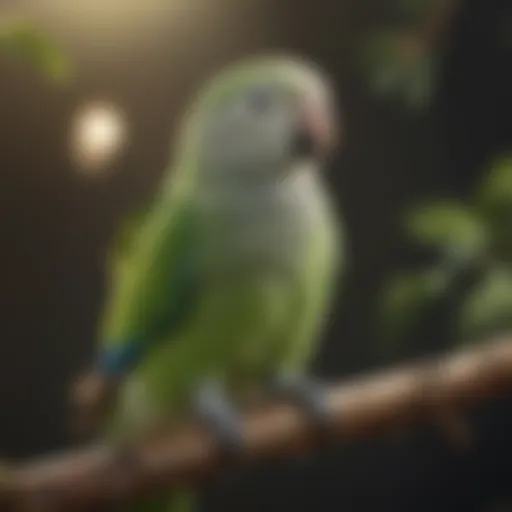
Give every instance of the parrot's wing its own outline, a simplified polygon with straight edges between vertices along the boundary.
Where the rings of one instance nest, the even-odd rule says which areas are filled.
[[[109,252],[109,260],[113,269],[120,265],[122,261],[130,255],[133,249],[137,233],[141,231],[143,224],[149,213],[149,208],[147,209],[142,209],[129,215],[123,222],[114,239]]]
[[[197,268],[194,247],[194,233],[191,209],[186,198],[176,197],[172,204],[161,202],[147,214],[135,234],[129,235],[131,239],[125,252],[119,251],[112,263],[112,279],[105,309],[100,336],[103,347],[100,363],[106,373],[123,373],[138,362],[156,340],[171,338],[173,333],[182,323],[193,306],[197,288]]]
[[[256,384],[269,376],[279,358],[282,329],[287,323],[291,301],[295,294],[295,289],[285,277],[266,274],[241,279],[236,271],[222,279],[221,285],[205,286],[205,290],[198,295],[188,319],[171,342],[158,343],[122,382],[115,405],[111,410],[105,430],[105,438],[114,441],[149,436],[163,426],[167,427],[175,420],[182,421],[191,411],[194,395],[200,386],[210,380],[218,381],[231,396],[238,400]]]

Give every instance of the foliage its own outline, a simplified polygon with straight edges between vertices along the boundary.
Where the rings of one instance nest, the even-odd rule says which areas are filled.
[[[512,209],[512,174],[510,171],[512,164],[512,157],[505,157],[498,160],[492,169],[489,177],[482,185],[479,194],[478,201],[480,206],[487,214],[494,215],[501,215],[505,214]]]
[[[459,341],[469,341],[498,330],[512,327],[512,269],[511,265],[512,247],[512,158],[504,158],[496,161],[472,201],[466,203],[446,200],[428,204],[412,211],[407,218],[406,225],[409,234],[417,244],[434,250],[435,260],[430,268],[397,276],[386,288],[382,299],[380,325],[384,334],[394,340],[401,340],[412,326],[420,320],[431,304],[437,301],[453,288],[458,276],[470,269],[478,269],[477,277],[461,300],[454,315]]]
[[[368,79],[370,91],[378,96],[399,99],[409,108],[422,109],[428,106],[435,93],[436,88],[440,55],[439,41],[451,18],[457,0],[397,0],[398,7],[411,22],[407,27],[382,30],[369,36],[362,46],[361,58],[363,67]]]
[[[366,71],[370,77],[370,90],[378,96],[395,97],[401,98],[409,107],[421,108],[427,105],[434,91],[436,71],[436,57],[416,34],[400,31],[393,31],[387,30],[376,34],[369,39],[363,49],[362,58]]]
[[[409,232],[418,243],[436,248],[439,252],[457,259],[468,260],[475,258],[482,254],[488,244],[488,237],[487,226],[478,211],[474,211],[470,206],[454,201],[441,201],[436,203],[424,205],[411,212],[406,223]]]
[[[475,339],[492,333],[503,328],[512,327],[512,268],[500,263],[488,264],[483,275],[464,300],[458,313],[458,330],[460,339],[465,341]]]
[[[429,267],[415,271],[402,272],[385,287],[381,304],[379,329],[387,339],[398,341],[403,339],[413,326],[419,323],[436,304],[458,287],[465,282],[461,300],[454,315],[454,324],[459,340],[471,340],[499,329],[512,327],[512,193],[512,157],[498,158],[472,198],[465,203],[453,200],[445,200],[424,204],[410,212],[405,223],[406,232],[413,242],[433,252],[435,260]],[[427,107],[435,93],[437,78],[437,63],[441,56],[439,42],[461,2],[457,0],[396,0],[396,4],[408,21],[407,27],[383,30],[369,37],[363,49],[363,62],[369,78],[370,89],[377,95],[398,98],[411,108]],[[510,20],[505,20],[502,34],[509,33]],[[465,283],[466,276],[471,276],[471,283]]]
[[[512,328],[512,156],[496,160],[472,198],[464,203],[453,200],[438,201],[423,205],[410,212],[406,220],[405,227],[410,240],[433,253],[433,260],[428,267],[414,271],[402,271],[383,289],[377,326],[385,345],[386,354],[400,346],[415,327],[420,328],[432,312],[446,310],[452,341],[460,344],[477,341]],[[374,95],[400,101],[408,108],[418,110],[428,107],[435,98],[438,78],[439,64],[442,58],[442,42],[454,14],[462,4],[462,0],[394,0],[409,25],[404,28],[382,30],[368,37],[361,55],[370,90]],[[506,15],[498,29],[497,40],[508,48],[512,47],[512,19]],[[512,510],[511,504],[504,501],[487,508],[496,512]]]
[[[68,59],[59,47],[50,37],[43,33],[29,22],[16,22],[0,28],[0,53],[10,57],[21,58],[31,63],[42,75],[55,82],[62,84],[67,83],[72,74],[70,63]]]
[[[422,272],[403,272],[396,277],[385,290],[378,325],[380,331],[387,342],[399,342],[408,332],[429,310],[432,305],[446,292],[452,281],[453,275],[449,268],[439,266],[428,269]]]

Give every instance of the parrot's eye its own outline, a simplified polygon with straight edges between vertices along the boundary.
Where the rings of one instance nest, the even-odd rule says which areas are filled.
[[[273,111],[278,104],[275,89],[268,86],[259,85],[257,86],[245,91],[236,98],[229,108],[230,116],[240,119],[252,118],[266,115]]]

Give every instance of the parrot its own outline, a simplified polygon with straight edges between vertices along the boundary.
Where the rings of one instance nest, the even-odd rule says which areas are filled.
[[[298,402],[318,425],[329,420],[325,389],[308,372],[326,325],[344,262],[344,227],[324,175],[328,161],[339,144],[340,123],[334,88],[324,71],[313,63],[293,55],[269,54],[248,57],[228,66],[210,79],[182,115],[170,163],[150,207],[140,218],[129,242],[111,259],[111,272],[98,332],[99,348],[88,382],[90,389],[115,389],[103,410],[99,436],[107,442],[122,445],[160,428],[195,415],[211,427],[226,452],[238,453],[242,447],[239,409],[251,395],[269,391]],[[195,489],[167,490],[160,496],[135,503],[129,510],[188,512],[195,509]]]

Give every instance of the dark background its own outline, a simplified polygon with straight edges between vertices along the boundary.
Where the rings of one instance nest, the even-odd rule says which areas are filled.
[[[44,82],[29,69],[12,63],[2,64],[0,106],[0,311],[0,455],[12,458],[32,456],[64,447],[70,442],[66,421],[66,394],[69,381],[92,358],[95,326],[103,290],[103,256],[110,239],[124,214],[149,201],[168,160],[169,144],[176,117],[193,89],[212,71],[236,57],[264,50],[285,49],[317,59],[336,81],[344,110],[345,142],[329,173],[349,230],[351,266],[331,329],[316,365],[319,374],[335,379],[378,367],[372,319],[376,294],[390,271],[419,258],[402,240],[398,223],[406,207],[418,199],[446,194],[462,195],[471,189],[492,157],[510,145],[510,52],[498,40],[499,27],[510,13],[510,0],[468,0],[452,26],[444,61],[439,94],[431,109],[421,115],[370,97],[355,54],[367,31],[397,19],[393,1],[212,0],[207,8],[174,13],[165,8],[160,16],[156,0],[139,16],[132,0],[102,14],[100,5],[93,14],[52,1],[23,2],[28,12],[59,35],[75,60],[79,74],[74,86],[64,91]],[[306,459],[263,465],[224,481],[205,493],[210,510],[392,510],[477,510],[512,493],[511,442],[512,415],[507,400],[484,407],[471,417],[479,442],[474,451],[461,453],[428,426],[396,437],[385,436],[347,445]],[[94,177],[82,175],[73,168],[68,149],[69,125],[74,109],[80,102],[98,98],[112,100],[123,108],[130,122],[130,146],[108,173]],[[447,345],[441,318],[421,333],[410,353],[439,350]],[[16,11],[15,2],[0,7]]]

